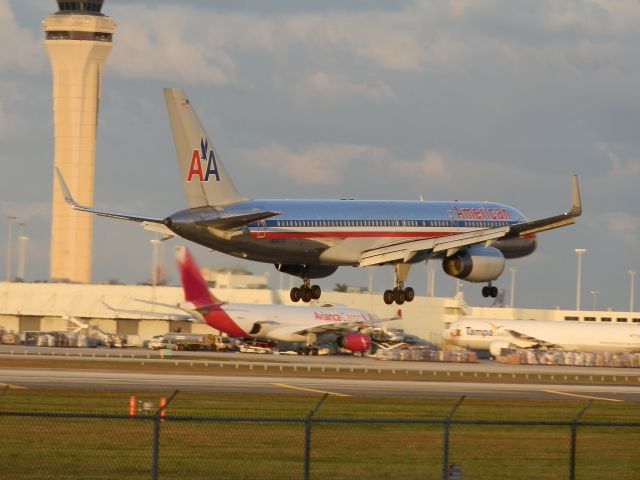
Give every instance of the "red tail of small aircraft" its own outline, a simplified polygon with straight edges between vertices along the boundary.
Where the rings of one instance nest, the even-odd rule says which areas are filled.
[[[210,326],[231,336],[238,337],[248,337],[248,335],[243,329],[238,326],[222,307],[223,303],[212,294],[209,289],[207,284],[189,250],[183,246],[177,246],[175,252],[178,269],[180,273],[184,294],[185,302],[192,305],[196,309],[191,313],[200,318]]]
[[[207,284],[189,250],[183,246],[176,246],[176,259],[181,278],[181,282],[184,293],[185,301],[190,302],[197,308],[205,306],[217,305],[221,303],[210,291]]]

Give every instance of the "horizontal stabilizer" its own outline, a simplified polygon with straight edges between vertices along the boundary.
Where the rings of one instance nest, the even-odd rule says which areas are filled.
[[[251,223],[278,215],[281,213],[279,212],[261,211],[263,212],[257,212],[246,214],[238,215],[222,216],[210,221],[206,222],[206,225],[211,228],[222,230],[231,230],[243,227]]]
[[[164,224],[164,219],[151,217],[133,215],[110,211],[94,209],[94,208],[88,206],[84,206],[77,203],[70,192],[62,175],[59,169],[56,166],[55,172],[65,200],[74,210],[97,214],[97,215],[102,216],[121,219],[143,223]]]

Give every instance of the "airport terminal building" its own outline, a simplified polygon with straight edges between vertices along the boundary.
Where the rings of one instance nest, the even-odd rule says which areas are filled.
[[[0,330],[18,333],[33,331],[82,332],[90,335],[93,331],[123,336],[136,335],[145,340],[169,332],[196,333],[216,333],[207,325],[168,319],[178,312],[174,309],[144,302],[155,302],[175,306],[184,299],[181,287],[158,286],[51,283],[19,283],[1,282],[0,287]],[[365,310],[382,318],[397,318],[386,323],[388,327],[436,344],[440,343],[442,331],[452,322],[462,318],[509,319],[529,319],[580,322],[598,322],[640,324],[640,312],[586,311],[551,309],[526,309],[503,307],[473,307],[466,304],[462,295],[455,298],[416,296],[413,302],[401,306],[384,304],[379,293],[346,293],[325,291],[321,303],[345,305]],[[213,294],[227,302],[261,304],[291,304],[288,290],[274,290],[267,288],[213,288]]]

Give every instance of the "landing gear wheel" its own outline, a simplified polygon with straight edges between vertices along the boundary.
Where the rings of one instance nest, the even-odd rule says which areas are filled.
[[[496,298],[498,294],[498,288],[494,286],[490,287],[489,286],[490,291],[489,294],[492,298]]]
[[[397,287],[393,290],[393,295],[395,302],[399,305],[400,305],[404,304],[405,300],[405,292],[404,290]]]
[[[404,290],[404,294],[405,300],[406,302],[410,302],[414,299],[415,295],[414,289],[412,287],[408,287]]]
[[[385,304],[390,305],[394,302],[394,295],[393,291],[389,290],[386,290],[383,295],[383,297]]]
[[[311,295],[312,299],[317,300],[320,298],[322,291],[320,286],[318,285],[313,285],[310,287]]]
[[[301,291],[301,298],[303,302],[307,303],[311,301],[312,297],[312,292],[310,288],[305,286],[304,286],[300,289]]]
[[[491,288],[492,287],[486,286],[484,288],[483,286],[481,293],[482,291],[482,296],[486,298],[487,297],[489,297]]]
[[[293,287],[290,292],[290,298],[293,302],[297,302],[300,301],[301,297],[301,292],[300,288],[296,287]]]

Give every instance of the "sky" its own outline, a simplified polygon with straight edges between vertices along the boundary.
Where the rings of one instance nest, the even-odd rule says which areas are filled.
[[[487,200],[512,204],[531,220],[557,214],[569,209],[571,174],[579,174],[584,213],[573,226],[540,234],[536,253],[510,262],[496,285],[508,291],[514,274],[514,303],[518,307],[571,309],[576,305],[577,259],[574,249],[583,247],[581,307],[628,311],[630,299],[630,269],[640,270],[640,111],[638,46],[640,42],[640,3],[632,0],[510,0],[358,1],[212,1],[106,0],[102,12],[116,21],[113,46],[104,71],[96,148],[95,205],[100,208],[159,217],[185,208],[161,87],[184,87],[240,192],[254,198],[315,198]],[[25,273],[27,282],[48,278],[53,154],[53,135],[50,64],[43,43],[42,19],[58,9],[54,0],[0,0],[0,264],[6,272],[9,215],[17,217],[28,237]],[[129,222],[95,218],[93,280],[149,281],[152,234]],[[259,274],[269,273],[272,286],[291,286],[271,265],[242,261],[189,244],[199,262],[216,267],[243,267]],[[457,283],[434,262],[414,266],[407,283],[424,295],[428,267],[436,270],[435,295],[453,296]],[[327,290],[339,283],[368,286],[370,270],[345,267],[318,283]],[[172,248],[183,240],[163,242],[164,263],[171,283],[177,283]],[[393,286],[392,268],[373,268],[374,291]],[[490,305],[479,293],[481,285],[464,283],[462,289],[469,304]],[[640,309],[640,282],[635,306]]]

